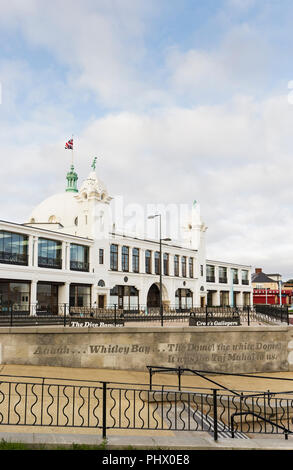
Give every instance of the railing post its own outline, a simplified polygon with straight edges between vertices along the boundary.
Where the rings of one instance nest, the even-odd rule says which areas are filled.
[[[114,323],[115,327],[117,323],[117,313],[116,309],[117,307],[115,303],[114,308]]]
[[[63,307],[64,309],[63,317],[64,315],[63,321],[64,319],[64,327],[66,327],[66,304],[65,302]]]
[[[247,305],[247,316],[248,326],[250,326],[250,307],[251,306]]]
[[[206,305],[206,327],[208,324],[208,305]]]
[[[10,302],[10,325],[12,328],[13,324],[13,309],[12,302]]]
[[[218,428],[217,411],[217,390],[215,389],[213,389],[213,412],[214,430],[214,440],[217,441],[218,437]]]
[[[102,419],[102,435],[103,439],[106,439],[107,435],[107,382],[103,382],[103,387],[102,391],[103,395],[103,400]]]

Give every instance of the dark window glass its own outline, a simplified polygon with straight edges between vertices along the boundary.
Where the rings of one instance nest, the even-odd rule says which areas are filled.
[[[215,282],[215,267],[212,265],[206,265],[206,281],[209,282]]]
[[[104,264],[104,249],[99,249],[99,264]]]
[[[4,231],[0,231],[0,263],[26,265],[28,264],[28,236],[20,234]]]
[[[160,274],[160,254],[159,252],[155,252],[155,274]]]
[[[182,274],[183,277],[186,277],[186,258],[184,255],[181,260]]]
[[[174,276],[179,276],[179,255],[174,255]]]
[[[227,267],[223,267],[219,266],[219,282],[222,283],[226,283],[228,282],[227,277]]]
[[[192,278],[193,278],[194,274],[193,265],[194,267],[193,263],[194,261],[192,257],[190,257],[189,260],[189,277]]]
[[[90,286],[80,285],[76,285],[72,284],[70,287],[70,306],[73,307],[83,307],[90,306],[91,304],[91,290]]]
[[[62,242],[43,238],[39,238],[38,243],[38,266],[45,267],[61,269],[62,265],[61,253],[62,253]]]
[[[122,271],[127,272],[129,271],[129,247],[123,246],[122,249]]]
[[[116,271],[118,270],[118,245],[112,244],[111,243],[110,252],[110,269]]]
[[[73,270],[80,271],[84,271],[88,272],[89,270],[89,248],[85,246],[81,245],[71,244],[70,259],[70,269]]]
[[[139,273],[139,249],[137,248],[133,248],[132,253],[132,268],[133,272]]]
[[[145,253],[145,271],[147,274],[151,274],[151,268],[152,270],[151,263],[151,252],[150,250],[146,250]]]
[[[164,269],[164,275],[169,275],[169,255],[170,254],[164,253],[163,257]]]

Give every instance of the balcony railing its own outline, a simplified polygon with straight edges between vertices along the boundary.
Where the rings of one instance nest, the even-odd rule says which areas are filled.
[[[249,285],[249,280],[247,279],[242,279],[242,285]]]
[[[227,277],[219,277],[219,283],[228,283],[228,281]]]
[[[207,275],[206,278],[206,282],[215,282],[215,276],[209,275]]]
[[[45,257],[40,257],[39,255],[38,260],[38,266],[41,267],[56,269],[61,269],[62,267],[62,259],[49,258]]]
[[[237,278],[233,278],[233,284],[239,284],[239,279]]]
[[[26,254],[13,253],[9,252],[5,252],[1,251],[0,254],[0,263],[8,264],[23,265],[28,265],[28,255]]]
[[[89,264],[88,262],[76,261],[70,261],[70,269],[76,271],[89,272]]]

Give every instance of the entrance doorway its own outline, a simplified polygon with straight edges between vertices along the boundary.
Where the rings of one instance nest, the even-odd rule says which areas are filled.
[[[103,309],[105,306],[105,295],[98,295],[98,308],[99,308]]]
[[[159,287],[155,284],[154,285],[153,283],[148,292],[147,299],[147,307],[150,308],[159,308],[160,306],[160,291]]]

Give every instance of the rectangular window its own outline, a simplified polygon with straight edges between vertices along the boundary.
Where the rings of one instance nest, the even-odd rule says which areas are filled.
[[[133,248],[132,251],[132,268],[133,272],[138,273],[139,271],[139,249],[137,248]]]
[[[209,282],[215,282],[215,266],[211,265],[206,265],[206,281]]]
[[[122,249],[122,271],[127,272],[129,271],[129,247],[125,246],[123,246]]]
[[[155,252],[155,274],[160,274],[160,252]]]
[[[20,234],[10,232],[6,231],[0,231],[0,263],[22,265],[28,265],[28,236]]]
[[[238,269],[234,268],[231,269],[232,275],[233,284],[237,284],[239,283],[238,274]]]
[[[147,274],[151,274],[152,270],[151,261],[151,252],[150,250],[146,250],[145,253],[145,271]]]
[[[248,271],[249,270],[242,270],[242,283],[243,285],[247,285],[249,284]]]
[[[182,275],[182,277],[186,277],[186,258],[184,255],[181,259]]]
[[[104,249],[99,249],[99,264],[104,264]]]
[[[38,266],[47,268],[60,269],[62,268],[62,260],[61,256],[62,250],[62,242],[43,238],[38,238]]]
[[[174,255],[174,276],[179,276],[179,255]]]
[[[189,260],[189,277],[192,278],[194,277],[194,261],[192,257],[190,257]]]
[[[80,271],[89,272],[89,247],[81,245],[73,244],[71,244],[70,251],[70,269],[76,271]]]
[[[8,312],[11,307],[13,311],[16,311],[26,313],[29,311],[30,299],[30,282],[23,282],[14,280],[10,281],[6,281],[0,280],[0,312],[3,313]]]
[[[219,283],[226,283],[228,282],[227,275],[227,267],[225,267],[219,266]]]
[[[200,265],[200,275],[203,276],[204,274],[204,269],[203,265]]]
[[[110,249],[110,269],[114,271],[118,271],[118,245],[115,244],[111,244]]]
[[[164,253],[163,257],[164,269],[164,275],[169,275],[169,255],[168,253]]]
[[[91,305],[91,287],[86,285],[71,284],[70,287],[70,307],[87,307]]]

